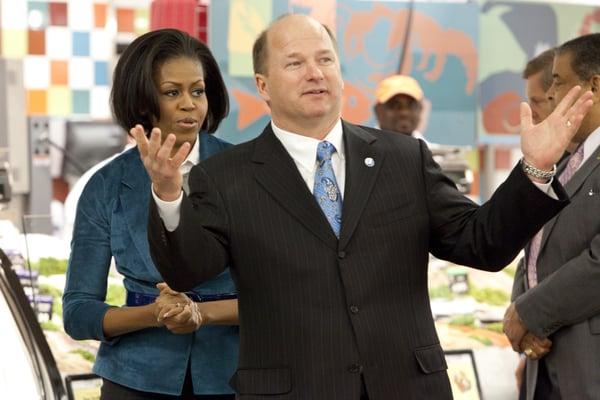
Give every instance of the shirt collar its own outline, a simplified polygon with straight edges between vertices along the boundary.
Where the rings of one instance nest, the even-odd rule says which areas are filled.
[[[345,160],[345,152],[343,140],[343,130],[340,118],[331,130],[323,139],[317,139],[292,132],[286,131],[278,127],[271,120],[271,126],[275,135],[281,142],[292,158],[301,165],[308,170],[312,170],[315,167],[317,147],[320,142],[326,140],[336,147],[336,151],[341,160]]]
[[[195,142],[183,163],[182,163],[180,167],[180,171],[184,174],[189,172],[193,166],[199,163],[199,159],[200,139],[199,134],[196,138]]]

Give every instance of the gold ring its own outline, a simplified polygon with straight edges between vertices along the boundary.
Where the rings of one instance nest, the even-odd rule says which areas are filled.
[[[570,120],[568,120],[566,121],[566,125],[569,129],[572,125],[572,124]]]
[[[532,349],[530,348],[525,348],[523,352],[527,357],[531,357],[534,353]]]

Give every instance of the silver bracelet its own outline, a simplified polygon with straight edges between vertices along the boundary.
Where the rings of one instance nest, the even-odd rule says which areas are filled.
[[[547,180],[547,181],[554,177],[556,173],[556,165],[553,165],[553,167],[550,171],[539,169],[530,164],[526,162],[524,158],[521,158],[520,162],[523,170],[526,174],[535,178]]]

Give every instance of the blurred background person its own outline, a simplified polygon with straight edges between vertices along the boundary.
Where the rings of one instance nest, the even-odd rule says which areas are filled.
[[[234,286],[228,270],[185,294],[174,292],[160,283],[162,279],[150,257],[147,239],[148,204],[150,195],[150,181],[140,159],[138,150],[134,148],[122,153],[97,171],[85,186],[78,203],[63,303],[65,331],[75,339],[93,339],[101,341],[93,371],[103,378],[101,399],[234,399],[228,381],[235,369],[238,351],[237,303]],[[166,29],[147,33],[134,40],[122,54],[115,69],[111,104],[116,121],[125,131],[140,122],[148,133],[152,126],[159,126],[163,132],[176,134],[176,148],[187,142],[193,145],[181,169],[184,176],[200,161],[231,146],[211,135],[228,112],[228,96],[218,66],[209,49],[196,39],[178,30]],[[123,283],[127,291],[127,304],[123,307],[112,307],[105,303],[108,274],[112,258],[124,279]]]
[[[552,112],[553,108],[551,100],[548,96],[548,91],[552,84],[552,68],[555,49],[548,49],[532,59],[527,63],[522,75],[526,82],[526,92],[527,100],[531,107],[533,122],[537,124],[542,121]]]
[[[418,130],[422,119],[422,113],[424,109],[424,94],[418,82],[413,77],[402,75],[393,75],[379,82],[375,92],[376,103],[374,107],[374,111],[380,128],[386,130],[393,131],[424,140],[422,133]]]
[[[545,51],[528,61],[523,71],[522,76],[526,81],[526,92],[527,100],[531,108],[533,122],[537,124],[544,120],[553,111],[552,99],[549,95],[548,91],[552,85],[553,78],[552,71],[555,49],[553,48]],[[511,300],[514,301],[519,295],[523,293],[526,287],[524,281],[525,277],[523,265],[525,259],[521,259],[519,262],[513,285]],[[515,372],[515,376],[520,399],[525,399],[526,390],[524,384],[526,357],[522,355]]]

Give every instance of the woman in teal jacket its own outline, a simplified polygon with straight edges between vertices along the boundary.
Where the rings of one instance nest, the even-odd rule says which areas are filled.
[[[93,371],[104,379],[101,399],[234,399],[228,381],[236,368],[238,350],[237,303],[234,286],[228,271],[188,293],[177,293],[162,285],[157,286],[162,280],[150,256],[147,238],[148,205],[151,195],[151,184],[135,147],[124,152],[95,173],[84,189],[78,204],[63,303],[65,331],[75,339],[95,339],[101,342]],[[134,40],[121,55],[114,73],[111,103],[116,121],[126,130],[139,123],[148,131],[158,126],[164,134],[174,133],[176,149],[188,141],[192,147],[181,170],[184,174],[196,163],[227,148],[229,144],[211,135],[228,112],[229,106],[227,92],[216,62],[206,45],[182,32],[170,28],[147,33]],[[112,307],[105,303],[108,277],[111,259],[124,278],[123,283],[127,292],[127,304],[122,307]]]

